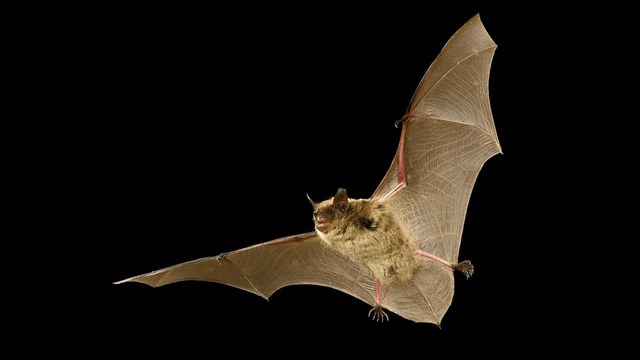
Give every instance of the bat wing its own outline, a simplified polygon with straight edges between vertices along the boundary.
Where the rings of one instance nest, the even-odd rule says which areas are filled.
[[[299,284],[309,284],[330,287],[344,292],[372,305],[375,299],[375,283],[368,271],[324,245],[314,232],[281,238],[212,257],[207,257],[187,262],[120,281],[116,283],[137,282],[156,287],[179,281],[192,280],[216,282],[235,287],[258,295],[266,299],[279,289],[285,286]]]
[[[327,247],[315,232],[281,238],[216,256],[198,259],[122,280],[115,283],[137,282],[157,287],[180,281],[191,280],[216,282],[241,289],[255,294],[267,299],[280,288],[290,285],[304,284],[324,286],[338,290],[355,297],[372,306],[376,304],[375,281],[368,270]],[[421,292],[419,284],[432,284],[431,287],[443,286],[440,278],[454,275],[438,264],[428,264],[418,270],[409,283],[394,283],[389,286],[385,300],[385,307],[406,318],[418,322],[426,322],[439,323],[439,319],[435,316],[435,312],[424,310],[438,307],[446,299],[439,299]]]
[[[388,173],[372,196],[373,200],[383,201],[391,208],[422,250],[456,264],[467,204],[476,178],[485,161],[500,151],[488,100],[488,76],[495,45],[477,16],[466,23],[450,40],[424,76],[413,98],[404,121],[399,147]],[[377,306],[375,281],[368,270],[327,247],[314,232],[278,239],[216,256],[199,259],[120,281],[144,283],[155,287],[186,280],[195,280],[216,282],[242,289],[266,298],[284,286],[298,284],[320,285],[340,290],[373,306]],[[408,281],[387,283],[381,306],[412,321],[439,324],[453,298],[454,280],[452,269],[427,260]]]
[[[458,255],[466,212],[471,192],[479,172],[485,161],[501,151],[491,112],[488,91],[488,82],[491,63],[496,47],[477,14],[453,35],[425,74],[415,93],[403,122],[401,138],[397,152],[389,170],[372,197],[387,204],[418,243],[422,250],[454,264],[458,263]],[[397,291],[423,293],[430,304],[431,310],[437,318],[441,318],[450,305],[453,294],[453,277],[450,269],[440,266],[445,270],[426,276],[425,281],[417,280],[412,284],[398,285]],[[383,304],[396,312],[403,313],[392,309],[396,305],[389,299]]]

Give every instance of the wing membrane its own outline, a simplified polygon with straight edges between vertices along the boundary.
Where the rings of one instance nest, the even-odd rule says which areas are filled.
[[[394,210],[423,250],[453,263],[457,263],[460,243],[468,202],[479,171],[487,159],[501,152],[490,108],[488,89],[488,81],[491,62],[496,47],[477,16],[468,21],[450,40],[424,76],[413,98],[403,125],[403,137],[391,167],[372,198],[384,199]]]
[[[331,287],[358,298],[367,303],[373,304],[375,299],[375,285],[368,270],[356,264],[324,245],[314,232],[286,237],[216,256],[203,258],[123,280],[117,283],[137,282],[156,287],[179,281],[194,280],[216,282],[235,287],[255,294],[267,299],[280,288],[296,284],[307,284]]]
[[[456,264],[468,202],[478,174],[485,161],[501,151],[491,113],[488,92],[488,80],[491,62],[496,47],[477,16],[467,22],[449,41],[424,76],[410,104],[408,113],[405,117],[398,151],[385,177],[372,196],[373,200],[383,201],[393,209],[399,221],[424,251]],[[314,232],[278,239],[217,256],[199,259],[117,282],[139,282],[156,287],[184,280],[210,281],[229,285],[267,298],[282,287],[297,284],[310,284],[335,288],[373,306],[377,303],[375,281],[368,270],[329,248]],[[415,270],[410,280],[387,283],[383,291],[382,306],[410,320],[439,324],[451,303],[454,291],[454,276],[450,267],[431,261],[426,261]]]

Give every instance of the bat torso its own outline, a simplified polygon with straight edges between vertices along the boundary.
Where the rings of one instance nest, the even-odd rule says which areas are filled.
[[[415,257],[417,246],[403,229],[389,208],[380,202],[361,199],[357,200],[349,199],[349,210],[344,216],[333,220],[330,229],[324,232],[317,229],[315,230],[328,246],[355,262],[368,268],[377,279],[383,280],[408,280],[417,266],[417,261]],[[332,206],[329,199],[326,205],[322,202],[319,206]]]

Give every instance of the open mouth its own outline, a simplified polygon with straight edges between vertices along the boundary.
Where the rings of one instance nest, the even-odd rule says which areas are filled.
[[[326,222],[318,222],[316,226],[316,229],[321,230],[321,231],[328,230],[330,224]]]
[[[330,223],[326,217],[321,215],[316,215],[315,219],[316,223],[316,229],[321,230],[319,231],[327,232],[324,230],[328,230],[330,226]]]
[[[315,227],[318,230],[324,233],[325,233],[330,229],[331,223],[330,218],[326,216],[323,212],[319,211],[314,213]]]

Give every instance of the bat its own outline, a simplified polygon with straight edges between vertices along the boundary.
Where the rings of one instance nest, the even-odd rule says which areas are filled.
[[[477,15],[464,24],[449,40],[428,69],[418,86],[405,115],[395,123],[402,128],[396,154],[385,176],[369,199],[350,199],[345,189],[340,188],[334,197],[318,203],[309,198],[313,208],[314,231],[285,237],[214,256],[202,258],[126,279],[115,283],[137,282],[156,287],[187,280],[197,280],[221,283],[253,293],[267,299],[277,290],[288,285],[307,284],[335,288],[372,306],[368,315],[377,321],[389,320],[386,310],[416,322],[432,323],[439,326],[453,299],[455,270],[469,278],[475,270],[469,260],[458,261],[463,227],[470,196],[479,172],[486,161],[501,151],[490,107],[488,84],[490,68],[496,46]]]

